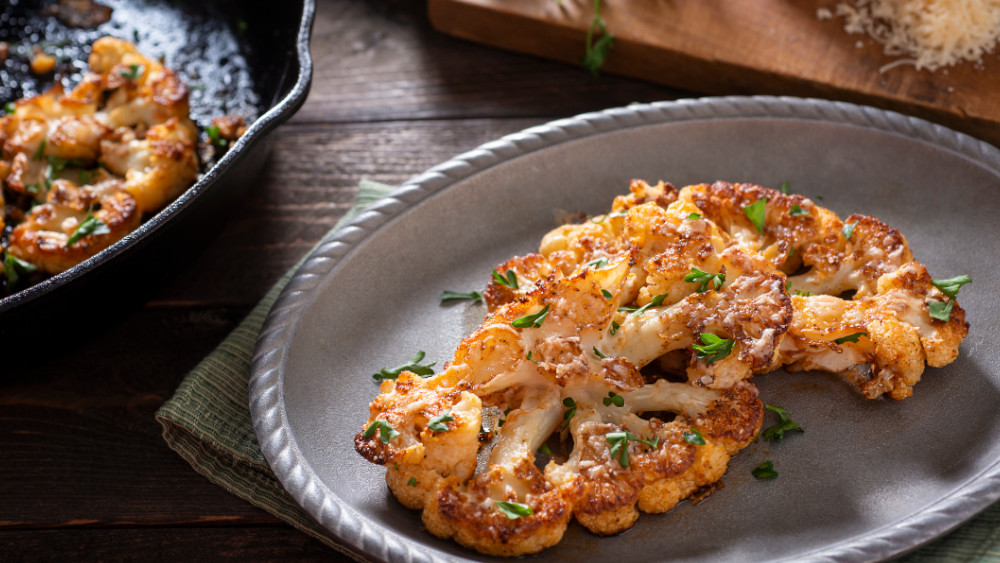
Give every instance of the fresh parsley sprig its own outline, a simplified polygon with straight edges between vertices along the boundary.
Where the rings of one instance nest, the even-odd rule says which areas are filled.
[[[854,343],[858,343],[860,337],[869,337],[868,332],[857,332],[836,339],[833,341],[837,344],[843,344],[849,342]]]
[[[92,214],[92,210],[88,209],[88,211],[84,218],[67,239],[65,246],[68,247],[74,244],[85,236],[92,235],[107,234],[111,232],[107,225]]]
[[[606,24],[600,15],[601,7],[601,0],[593,0],[594,11],[592,20],[586,36],[586,49],[582,61],[585,68],[594,76],[598,76],[603,65],[614,42],[615,36],[608,32]],[[595,40],[594,36],[597,31],[600,35]]]
[[[853,234],[854,230],[858,223],[858,220],[850,223],[845,223],[842,231],[844,236],[846,240],[850,240]]]
[[[687,282],[699,283],[700,285],[695,292],[702,293],[707,291],[710,281],[713,285],[713,289],[718,291],[722,286],[726,278],[725,273],[712,274],[701,270],[697,268],[692,267],[690,273],[685,276],[684,281]]]
[[[531,507],[522,503],[507,501],[495,501],[494,502],[498,509],[512,521],[521,517],[531,516],[534,513]]]
[[[751,473],[755,477],[762,480],[775,479],[779,474],[774,470],[773,461],[765,461],[754,468]]]
[[[492,279],[496,284],[513,289],[519,289],[519,286],[516,274],[512,269],[508,269],[504,275],[501,275],[495,268],[492,273]]]
[[[650,308],[661,306],[668,294],[661,294],[653,297],[649,303],[638,308],[634,308],[622,306],[618,307],[618,311],[630,313],[630,316],[638,316]]]
[[[437,363],[435,362],[423,365],[419,363],[425,358],[425,352],[421,350],[416,353],[407,363],[391,369],[382,368],[379,372],[373,375],[374,381],[380,381],[388,379],[395,380],[404,371],[408,371],[420,376],[426,377],[434,374],[432,367]]]
[[[140,77],[144,71],[144,66],[139,64],[128,64],[128,71],[124,70],[119,72],[120,75],[128,80],[134,81]]]
[[[14,286],[19,280],[21,275],[26,275],[38,270],[37,266],[33,264],[20,259],[8,252],[4,255],[3,272],[8,281],[8,286]]]
[[[759,233],[763,234],[766,215],[766,208],[767,198],[765,197],[749,205],[744,207],[743,210],[746,216],[754,225]]]
[[[362,435],[362,439],[370,439],[377,430],[380,434],[380,439],[382,442],[387,444],[391,439],[401,435],[398,431],[394,430],[390,423],[384,420],[377,419],[369,425]]]
[[[932,284],[951,299],[946,302],[933,301],[928,303],[929,315],[933,318],[944,322],[948,322],[954,305],[954,301],[962,286],[972,282],[971,278],[967,275],[961,275],[953,278],[938,280],[932,280]]]
[[[567,397],[562,400],[563,405],[567,408],[563,415],[564,421],[563,429],[568,427],[572,418],[576,415],[578,409],[577,405],[572,397]]]
[[[762,434],[765,439],[772,442],[783,438],[785,432],[792,431],[797,431],[804,432],[801,426],[791,419],[788,411],[780,407],[765,404],[765,408],[777,414],[779,418],[779,422],[765,429]]]
[[[624,407],[624,397],[612,391],[609,391],[608,396],[602,399],[602,403],[606,406],[611,406],[612,404],[617,407]]]
[[[471,291],[466,293],[456,292],[448,290],[444,290],[439,297],[440,302],[450,301],[451,300],[469,300],[475,303],[482,303],[482,295],[475,291]]]
[[[628,442],[633,441],[645,444],[655,450],[659,448],[660,443],[658,437],[642,439],[627,431],[619,431],[606,434],[606,440],[611,445],[610,452],[611,458],[617,458],[621,467],[625,468],[629,467]]]
[[[696,429],[690,427],[689,431],[683,433],[682,437],[685,441],[694,445],[705,445],[706,442],[702,433]]]
[[[809,216],[810,214],[809,212],[803,209],[797,204],[793,204],[789,212],[789,216],[795,217],[798,216]]]
[[[448,408],[444,413],[431,419],[428,424],[429,429],[435,432],[444,432],[449,430],[447,423],[455,420],[454,416],[451,415],[452,408]]]
[[[732,351],[735,340],[722,338],[710,333],[701,333],[700,338],[703,345],[692,344],[692,348],[696,351],[696,357],[705,359],[706,365],[727,357]]]
[[[541,327],[549,312],[550,305],[545,305],[545,307],[538,312],[518,318],[511,322],[511,325],[517,328],[537,328]]]

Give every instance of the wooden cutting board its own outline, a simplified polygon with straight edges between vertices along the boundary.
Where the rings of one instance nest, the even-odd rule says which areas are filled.
[[[866,36],[846,34],[841,18],[821,20],[816,16],[819,8],[833,9],[838,0],[603,0],[601,14],[616,41],[601,71],[630,76],[710,94],[771,94],[823,97],[882,107],[937,122],[1000,146],[1000,61],[995,54],[985,56],[981,65],[965,63],[931,72],[915,70],[910,64],[879,70],[898,58],[885,55],[881,45]],[[434,26],[442,32],[473,41],[579,65],[593,12],[593,0],[429,0],[429,15]]]

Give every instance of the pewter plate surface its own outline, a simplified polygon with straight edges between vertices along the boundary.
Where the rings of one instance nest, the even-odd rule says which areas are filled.
[[[732,459],[721,490],[696,507],[686,501],[664,515],[642,515],[633,530],[602,539],[571,523],[561,544],[542,553],[546,561],[616,560],[651,561],[878,560],[903,553],[950,530],[1000,497],[1000,369],[996,335],[1000,326],[996,258],[1000,249],[1000,152],[988,144],[917,119],[862,106],[795,98],[732,97],[637,105],[557,121],[492,142],[421,174],[323,242],[292,280],[273,309],[258,343],[251,378],[251,411],[265,457],[289,493],[324,527],[356,550],[374,559],[413,561],[482,560],[480,555],[423,531],[418,513],[401,508],[386,488],[383,468],[368,463],[353,451],[353,438],[367,417],[367,405],[378,392],[370,374],[404,362],[418,349],[441,365],[486,314],[483,305],[439,305],[441,290],[482,290],[493,267],[513,255],[534,251],[541,236],[566,212],[601,213],[633,178],[670,181],[678,186],[717,180],[752,182],[776,188],[781,182],[844,217],[857,212],[875,216],[903,231],[915,253],[936,278],[968,273],[974,280],[959,296],[972,327],[958,360],[944,369],[927,369],[912,399],[868,401],[832,375],[776,372],[756,379],[765,402],[787,408],[806,431],[774,444],[759,440]],[[751,477],[751,468],[772,459],[780,477],[767,482]]]

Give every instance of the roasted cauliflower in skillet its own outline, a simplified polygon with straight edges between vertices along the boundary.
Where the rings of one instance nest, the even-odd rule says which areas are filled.
[[[354,442],[359,454],[387,468],[386,481],[396,497],[408,508],[421,509],[427,531],[490,555],[515,556],[538,552],[559,542],[571,518],[595,534],[614,534],[632,527],[641,511],[661,513],[721,479],[731,457],[757,437],[764,411],[752,378],[781,367],[839,372],[869,397],[906,398],[927,362],[937,367],[953,361],[968,328],[952,287],[942,289],[913,258],[901,234],[873,218],[852,215],[846,223],[804,198],[750,185],[720,183],[683,188],[633,180],[629,195],[616,198],[610,213],[553,230],[544,237],[538,253],[514,258],[496,267],[484,294],[490,313],[481,326],[461,343],[441,373],[424,377],[405,370],[393,381],[384,381]],[[938,303],[949,310],[946,321],[932,316],[930,303]]]
[[[8,219],[13,219],[13,228],[4,238],[4,254],[19,261],[19,266],[49,274],[61,273],[121,239],[138,226],[144,215],[157,211],[194,183],[200,169],[196,153],[197,129],[189,117],[188,91],[177,75],[159,62],[140,54],[130,42],[105,36],[93,44],[89,62],[90,71],[73,90],[67,92],[58,84],[39,96],[14,102],[12,112],[0,118],[0,184],[7,193]],[[8,287],[13,283],[8,272]]]

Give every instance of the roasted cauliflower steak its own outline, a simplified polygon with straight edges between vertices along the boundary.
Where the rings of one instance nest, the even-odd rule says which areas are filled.
[[[387,486],[405,507],[421,510],[427,531],[489,555],[516,556],[538,552],[559,542],[572,518],[594,534],[614,534],[632,527],[641,512],[662,513],[721,480],[732,457],[756,438],[765,411],[752,377],[781,368],[839,372],[869,397],[906,398],[927,363],[937,367],[953,360],[968,329],[960,306],[939,291],[898,232],[873,218],[851,216],[853,233],[835,215],[804,198],[752,185],[719,183],[676,188],[636,180],[627,195],[616,198],[609,213],[554,229],[542,239],[539,251],[499,264],[483,294],[490,312],[479,328],[462,341],[441,372],[423,377],[407,370],[383,383],[355,440],[356,450],[369,461],[385,466]],[[930,317],[927,301],[951,302],[948,322]],[[765,200],[756,222],[744,208]]]

